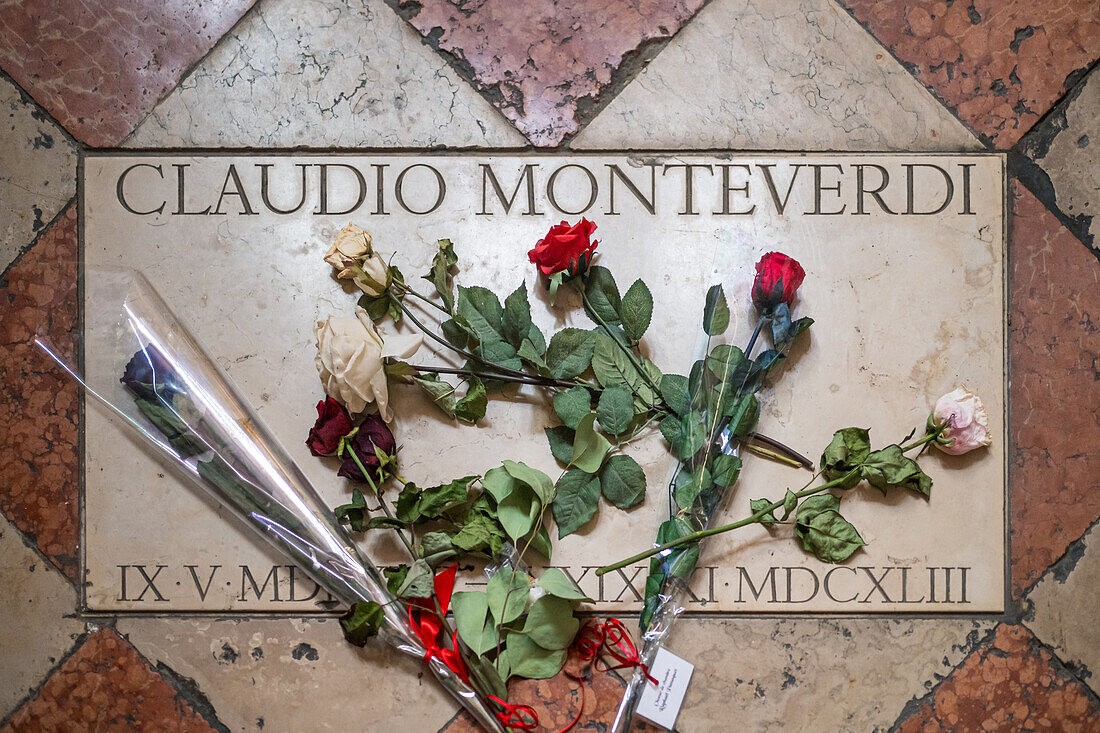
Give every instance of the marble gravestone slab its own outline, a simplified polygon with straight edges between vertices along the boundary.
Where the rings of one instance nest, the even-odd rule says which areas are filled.
[[[567,288],[553,311],[525,253],[554,223],[586,216],[597,223],[600,263],[612,269],[623,291],[638,276],[649,283],[657,306],[644,349],[666,371],[686,373],[699,347],[701,307],[709,284],[724,282],[734,316],[729,342],[744,344],[754,324],[749,297],[754,261],[775,248],[800,259],[808,273],[796,307],[816,319],[810,338],[765,391],[759,428],[816,458],[839,426],[867,426],[877,445],[897,441],[923,424],[935,397],[963,383],[981,395],[989,411],[995,444],[980,457],[930,457],[923,463],[936,482],[930,500],[861,488],[845,501],[845,513],[870,544],[843,566],[827,566],[806,555],[789,538],[790,527],[752,528],[709,540],[700,563],[688,612],[1001,613],[1005,595],[1004,157],[999,155],[859,154],[349,154],[195,155],[150,153],[89,154],[83,168],[83,246],[87,328],[110,318],[91,297],[95,267],[125,265],[143,270],[252,402],[332,506],[347,502],[350,490],[331,465],[310,456],[303,442],[322,391],[314,365],[314,323],[332,313],[351,314],[356,299],[336,282],[322,256],[338,230],[351,220],[372,232],[376,248],[396,261],[411,282],[427,271],[439,237],[453,239],[460,258],[459,284],[488,284],[502,297],[526,281],[536,322],[546,332],[567,325],[592,327]],[[142,452],[95,409],[88,409],[84,444],[86,608],[106,612],[309,612],[326,610],[324,594]],[[412,387],[392,386],[403,475],[423,485],[486,470],[511,457],[558,476],[541,428],[556,423],[547,399],[531,391],[516,401],[492,400],[482,425],[452,425]],[[646,471],[650,491],[643,505],[626,514],[605,504],[585,531],[556,543],[553,564],[566,568],[604,612],[637,610],[645,577],[644,564],[597,579],[593,568],[645,548],[668,511],[666,484],[671,460],[658,433],[629,447]],[[724,518],[746,516],[750,499],[800,488],[810,474],[749,457]],[[383,537],[366,544],[376,562],[400,562],[395,542]],[[88,352],[91,379],[115,378],[96,373],[96,353]],[[424,347],[415,362],[444,363]]]

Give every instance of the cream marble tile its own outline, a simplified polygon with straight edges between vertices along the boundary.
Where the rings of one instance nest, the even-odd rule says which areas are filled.
[[[1078,676],[1096,692],[1100,694],[1100,630],[1097,626],[1095,609],[1100,605],[1100,529],[1095,525],[1083,537],[1080,544],[1071,547],[1066,556],[1059,560],[1027,595],[1028,608],[1025,624],[1045,643],[1053,649],[1061,660],[1078,672]]]
[[[460,283],[488,283],[503,296],[534,276],[525,251],[563,216],[553,210],[542,188],[557,166],[586,164],[603,178],[613,162],[641,183],[650,164],[748,165],[753,216],[713,216],[721,180],[696,169],[695,216],[678,216],[684,201],[683,169],[656,170],[655,216],[632,200],[616,199],[620,216],[607,215],[604,188],[589,214],[598,221],[601,262],[613,269],[623,291],[636,276],[648,280],[658,307],[646,343],[651,357],[668,371],[686,373],[696,346],[703,298],[716,264],[734,310],[733,342],[743,343],[751,330],[752,265],[765,250],[782,249],[801,261],[810,275],[800,292],[799,313],[818,319],[809,341],[764,394],[761,429],[816,457],[838,426],[865,425],[879,446],[898,439],[925,421],[932,400],[963,381],[984,397],[997,441],[984,456],[956,460],[931,455],[924,464],[937,483],[930,501],[862,489],[845,511],[871,545],[827,579],[829,568],[809,560],[780,528],[772,538],[762,529],[713,540],[705,551],[693,610],[766,611],[1000,611],[1003,601],[1003,446],[1002,159],[997,156],[757,156],[721,157],[485,156],[473,155],[320,157],[94,156],[87,159],[86,266],[125,264],[142,268],[223,365],[332,506],[346,501],[348,487],[323,462],[308,455],[304,442],[321,391],[314,364],[313,322],[332,312],[351,313],[355,297],[342,293],[321,258],[334,233],[351,217],[373,232],[379,251],[392,252],[411,283],[427,270],[438,237],[453,237],[461,259]],[[291,601],[286,568],[279,569],[261,601],[255,596],[278,561],[233,524],[227,524],[90,410],[87,416],[87,548],[90,606],[99,609],[306,610],[314,604]],[[413,390],[398,385],[393,391],[404,475],[422,485],[486,470],[509,457],[558,475],[541,430],[553,421],[542,397],[492,402],[486,420],[476,428],[448,424]],[[569,566],[602,608],[618,612],[638,607],[625,579],[642,580],[633,569],[596,581],[591,568],[647,547],[667,507],[663,497],[670,457],[658,436],[633,450],[647,472],[651,498],[629,514],[605,506],[593,526],[558,543],[554,562]],[[813,166],[843,166],[841,204],[854,211],[853,165],[881,164],[893,180],[883,200],[897,212],[906,206],[905,165],[937,164],[955,173],[956,193],[949,211],[936,215],[886,215],[871,202],[867,215],[813,216]],[[264,210],[257,192],[260,164],[273,164],[269,198],[282,207],[298,199],[299,167],[323,164],[355,165],[369,182],[365,205],[354,215],[314,216],[318,171],[307,167],[309,202],[295,215],[277,216]],[[413,164],[435,166],[448,184],[440,209],[423,216],[399,215],[392,188],[398,173]],[[492,216],[482,216],[481,165],[487,161],[510,189],[527,163],[536,167],[538,216],[522,216],[523,203],[506,215],[488,190]],[[748,460],[727,517],[746,516],[750,499],[802,485],[804,476],[759,460]],[[261,214],[240,217],[238,197],[228,197],[219,216],[175,216],[177,170],[186,171],[188,211],[214,206],[232,164]],[[532,286],[533,315],[544,330],[590,323],[566,294],[561,311],[547,309],[541,287]],[[423,211],[435,200],[434,175],[419,167],[408,174],[407,205]],[[91,378],[121,398],[117,364],[106,364],[91,343],[85,351]],[[780,217],[763,181],[760,165],[773,165],[780,190],[795,179],[785,214]],[[332,168],[332,206],[357,199],[352,173]],[[588,196],[565,169],[559,205],[581,208]],[[140,216],[125,213],[116,197],[118,177],[138,163],[122,187],[135,210],[164,208],[161,214]],[[96,307],[96,282],[87,281],[88,328],[114,323]],[[135,567],[164,568],[157,582],[166,601],[146,592]],[[962,215],[962,165],[972,165],[971,215]],[[935,178],[921,177],[915,189],[918,210],[927,210]],[[385,215],[374,215],[377,170],[385,171]],[[378,562],[400,561],[393,543],[371,546]],[[119,566],[127,566],[130,584],[123,598]],[[439,363],[426,348],[415,361]]]
[[[686,618],[676,625],[668,649],[697,665],[676,728],[694,733],[724,733],[731,730],[731,712],[736,711],[737,729],[762,733],[809,733],[813,731],[884,731],[890,729],[907,701],[921,697],[967,655],[971,645],[993,627],[993,622],[962,620],[810,619],[769,620],[765,619],[717,620]]]
[[[1079,232],[1085,234],[1093,247],[1097,247],[1096,237],[1100,230],[1100,73],[1094,70],[1076,95],[1040,124],[1038,133],[1031,134],[1023,143],[1023,151],[1038,164],[1046,174],[1053,189],[1054,205],[1067,217],[1080,220]]]
[[[0,601],[0,681],[0,719],[4,718],[33,690],[43,682],[47,674],[72,647],[76,638],[84,632],[84,624],[73,618],[78,600],[74,588],[54,567],[26,546],[19,531],[0,514],[0,585],[6,589]]]
[[[661,53],[578,134],[571,147],[578,149],[655,148],[722,148],[756,150],[978,150],[982,144],[836,3],[826,0],[715,0],[690,21]]]
[[[457,706],[418,661],[374,641],[361,650],[345,642],[336,619],[319,620],[251,618],[244,620],[143,619],[121,619],[117,627],[154,665],[162,661],[176,672],[193,680],[215,709],[219,719],[233,732],[294,733],[301,731],[436,731],[457,713]]]
[[[0,78],[0,115],[4,116],[0,128],[0,259],[0,271],[4,270],[56,215],[74,194],[76,182],[76,152],[63,131],[45,116],[39,107],[8,80]]]
[[[512,125],[444,62],[394,11],[378,0],[262,0],[153,111],[124,144],[131,147],[210,147],[517,146],[526,143]]]

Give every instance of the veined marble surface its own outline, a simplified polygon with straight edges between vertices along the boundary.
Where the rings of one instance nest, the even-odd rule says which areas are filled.
[[[724,281],[734,315],[729,340],[742,344],[753,327],[749,295],[753,263],[766,251],[779,248],[800,260],[809,274],[797,302],[798,314],[814,316],[818,323],[764,394],[760,428],[816,457],[837,427],[869,426],[876,445],[885,445],[920,427],[936,397],[963,382],[985,399],[997,440],[984,454],[955,460],[931,455],[925,465],[937,482],[931,500],[861,489],[844,510],[871,545],[830,578],[778,528],[774,537],[756,528],[710,542],[696,579],[697,611],[1001,611],[1004,594],[1002,159],[996,156],[799,156],[543,157],[470,155],[258,158],[158,156],[94,156],[86,162],[85,243],[88,329],[114,321],[96,292],[95,268],[122,264],[142,269],[236,382],[332,505],[345,502],[349,489],[324,462],[309,456],[303,441],[322,393],[314,366],[313,324],[331,313],[351,313],[355,300],[335,282],[321,257],[338,228],[351,217],[373,233],[376,248],[397,262],[411,281],[427,269],[439,237],[451,237],[460,256],[460,284],[489,283],[502,297],[526,280],[536,321],[545,330],[590,325],[567,288],[551,310],[525,253],[560,218],[542,191],[552,170],[563,166],[556,205],[579,212],[589,197],[581,164],[603,176],[616,163],[647,191],[645,176],[653,170],[655,216],[618,188],[615,217],[602,187],[589,214],[598,222],[600,262],[613,270],[623,291],[636,276],[648,280],[657,305],[644,350],[667,371],[686,373],[697,346],[703,296],[713,280]],[[310,594],[309,584],[290,592],[284,567],[279,601],[268,587],[259,600],[241,566],[261,585],[277,561],[172,478],[89,409],[87,428],[86,542],[89,607],[98,610],[308,610],[317,606],[286,600]],[[555,423],[544,397],[525,392],[519,401],[492,400],[483,425],[464,428],[446,421],[413,388],[392,388],[404,476],[424,485],[490,469],[508,457],[559,475],[541,429]],[[646,547],[667,508],[663,490],[671,459],[657,434],[630,449],[646,470],[650,491],[646,504],[626,514],[605,505],[584,532],[557,543],[553,563],[568,566],[602,610],[636,610],[642,565],[597,581],[590,568]],[[281,207],[297,199],[302,165],[350,164],[369,174],[367,202],[355,215],[315,216],[312,199],[294,215],[267,214],[256,197],[260,162],[274,165],[269,198]],[[889,215],[868,196],[861,216],[853,189],[856,164],[879,165],[894,178],[882,200],[893,212],[906,208],[905,165],[916,165],[915,211],[932,211],[945,193],[935,164],[955,177],[956,195],[940,215]],[[748,500],[802,485],[809,476],[749,458],[727,517],[748,515]],[[482,202],[483,162],[511,189],[526,164],[535,165],[537,216],[522,216],[523,197],[507,217],[490,189]],[[750,216],[715,216],[723,181],[696,167],[691,215],[683,215],[686,165],[730,166],[730,176],[748,175],[750,194],[730,194],[730,211],[756,209]],[[90,342],[85,349],[89,378],[122,399],[118,360]],[[416,212],[429,209],[438,191],[428,163],[448,182],[444,202],[430,215],[403,214],[392,188],[398,171],[409,169],[403,205]],[[216,203],[232,164],[261,213],[244,216],[238,195]],[[331,208],[355,199],[349,169],[331,168]],[[185,210],[223,212],[208,216],[174,215],[178,169],[186,175]],[[783,209],[761,180],[766,167],[791,195]],[[392,540],[368,545],[379,563],[400,561]],[[165,601],[144,590],[136,565],[149,573],[165,565],[156,583]],[[162,213],[140,217],[124,212],[116,195],[118,177],[129,168],[122,192],[131,209]],[[375,215],[374,171],[383,170],[385,215]],[[969,216],[964,211],[962,166],[971,166]],[[426,348],[412,361],[440,363]],[[807,215],[816,206],[843,216]],[[128,594],[121,594],[121,571],[128,573]],[[825,188],[815,191],[815,169]]]

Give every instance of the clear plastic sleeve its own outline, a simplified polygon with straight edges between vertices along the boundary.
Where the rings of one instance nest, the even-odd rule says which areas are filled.
[[[427,652],[410,623],[406,609],[388,592],[386,582],[376,567],[364,559],[306,477],[222,371],[167,306],[144,276],[133,270],[94,270],[86,273],[87,300],[96,304],[97,313],[117,313],[117,318],[98,318],[85,334],[84,371],[62,358],[43,335],[34,343],[65,370],[98,403],[127,426],[151,449],[195,486],[207,492],[341,602],[350,605],[362,599],[380,604],[385,615],[380,638],[405,653],[424,658]],[[503,728],[474,689],[434,655],[426,660],[435,676],[486,730],[498,732]]]

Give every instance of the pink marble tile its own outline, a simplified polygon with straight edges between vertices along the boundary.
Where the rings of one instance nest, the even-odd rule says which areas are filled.
[[[123,140],[154,106],[245,12],[256,0],[0,0],[0,66],[79,140],[93,146],[114,146]]]
[[[433,46],[453,54],[475,84],[536,146],[555,146],[577,129],[582,110],[594,103],[626,59],[658,41],[670,37],[705,4],[703,0],[564,0],[552,3],[525,3],[512,0],[472,0],[464,3],[445,0],[394,0],[411,15],[410,22]]]

